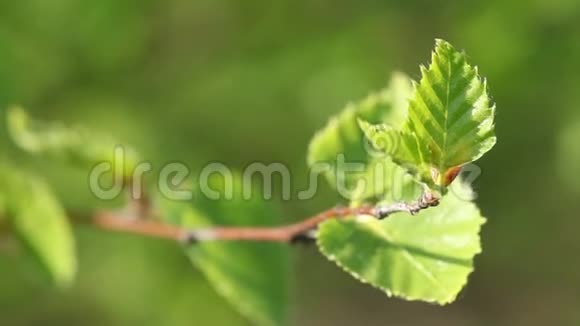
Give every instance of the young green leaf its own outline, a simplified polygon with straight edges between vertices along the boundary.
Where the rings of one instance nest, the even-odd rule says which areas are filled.
[[[461,196],[449,191],[443,198],[439,206],[427,209],[414,216],[403,213],[399,213],[382,220],[364,216],[343,220],[330,220],[319,226],[318,245],[322,253],[356,278],[386,292],[389,296],[393,295],[409,300],[418,300],[443,304],[452,302],[466,283],[468,276],[473,269],[473,257],[481,251],[479,235],[480,227],[485,220],[473,203],[460,199],[467,195],[463,189]]]
[[[186,252],[195,266],[204,274],[217,291],[222,296],[243,315],[254,323],[260,325],[284,325],[287,302],[288,260],[288,248],[283,244],[209,241],[193,244],[186,248]],[[240,179],[235,179],[232,199],[210,200],[203,193],[197,192],[193,206],[188,203],[170,201],[166,199],[160,199],[157,204],[168,222],[185,227],[207,227],[213,225],[260,226],[275,224],[277,214],[268,203],[256,197],[246,200],[242,198],[241,183]],[[224,195],[228,192],[223,184],[212,179],[209,188]]]
[[[85,129],[76,127],[67,127],[59,123],[32,120],[22,108],[14,107],[9,109],[7,119],[9,132],[13,140],[21,149],[33,154],[44,155],[84,167],[91,168],[100,162],[106,162],[123,165],[123,175],[118,177],[128,177],[138,162],[138,154],[132,149],[125,146],[121,147],[118,142],[106,135],[93,133]],[[115,157],[116,149],[122,149],[122,157]],[[118,162],[115,160],[123,160]]]
[[[6,214],[15,232],[49,273],[58,286],[68,286],[73,281],[77,267],[74,237],[64,211],[46,183],[39,179],[31,176],[16,169],[0,166],[0,190],[4,194]]]
[[[429,68],[421,67],[422,78],[419,84],[414,84],[413,94],[409,102],[408,117],[401,129],[381,125],[373,126],[373,121],[362,122],[361,127],[369,139],[392,157],[394,161],[406,167],[428,185],[444,193],[446,188],[456,175],[458,168],[467,163],[477,160],[494,146],[496,139],[494,132],[494,120],[495,106],[490,103],[486,82],[478,74],[477,68],[468,64],[464,53],[458,51],[445,41],[437,40]]]
[[[411,93],[411,82],[408,77],[400,73],[394,73],[389,86],[383,90],[358,102],[349,104],[341,113],[331,119],[328,123],[312,140],[309,147],[307,160],[311,168],[318,164],[323,163],[329,164],[330,169],[324,171],[329,183],[341,191],[347,189],[351,200],[361,200],[382,194],[387,190],[393,177],[401,172],[384,154],[369,152],[370,147],[365,144],[365,138],[357,123],[358,118],[364,119],[373,123],[383,123],[387,122],[395,126],[399,126],[405,118],[407,100]],[[351,163],[363,164],[358,171],[347,166]]]

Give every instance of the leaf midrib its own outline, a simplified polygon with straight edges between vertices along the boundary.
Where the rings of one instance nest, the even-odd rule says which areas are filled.
[[[447,77],[446,94],[444,111],[445,129],[443,133],[443,147],[441,155],[441,160],[440,160],[438,169],[440,173],[443,173],[445,168],[445,163],[447,159],[447,139],[449,128],[450,129],[448,116],[449,112],[449,105],[451,74],[451,58],[448,58],[447,63]]]

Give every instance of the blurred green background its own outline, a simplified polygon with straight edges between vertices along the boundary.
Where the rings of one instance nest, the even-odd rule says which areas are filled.
[[[426,63],[437,36],[465,50],[489,81],[490,91],[497,104],[497,146],[478,163],[484,172],[475,185],[481,209],[489,219],[482,232],[484,253],[476,258],[476,271],[457,302],[444,308],[392,299],[356,281],[319,255],[314,247],[294,247],[290,325],[580,325],[580,175],[580,2],[573,0],[489,1],[267,1],[199,0],[194,1],[112,0],[90,1],[59,0],[0,1],[0,105],[3,125],[7,105],[21,103],[38,118],[85,125],[130,142],[155,163],[182,161],[195,168],[215,159],[240,169],[254,161],[286,163],[292,169],[297,189],[306,182],[305,152],[311,136],[348,102],[386,85],[391,71],[402,70],[417,80],[419,63]],[[174,245],[161,241],[105,233],[86,226],[76,229],[80,256],[79,280],[71,290],[59,291],[48,285],[9,239],[0,241],[0,325],[248,325],[209,286]],[[47,176],[68,208],[85,208],[96,204],[88,192],[86,171],[72,171],[54,163],[38,162],[14,149],[1,127],[0,153]],[[308,215],[337,202],[334,194],[326,186],[313,201],[280,203],[287,221]]]

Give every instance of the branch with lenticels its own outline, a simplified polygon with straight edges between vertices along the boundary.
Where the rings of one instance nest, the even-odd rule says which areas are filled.
[[[424,193],[418,200],[408,203],[395,203],[386,205],[351,207],[335,207],[296,223],[275,227],[240,227],[218,226],[206,228],[190,229],[137,218],[129,219],[116,212],[99,212],[93,217],[92,224],[102,229],[176,241],[186,244],[192,244],[210,241],[253,241],[291,243],[309,241],[315,238],[318,225],[327,220],[360,215],[369,215],[381,219],[398,212],[406,212],[410,214],[415,214],[422,210],[439,204],[439,198],[435,197],[428,193]]]

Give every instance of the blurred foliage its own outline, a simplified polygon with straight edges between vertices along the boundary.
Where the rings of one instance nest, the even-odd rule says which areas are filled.
[[[289,248],[286,244],[274,243],[230,242],[210,241],[206,243],[194,243],[185,249],[194,265],[202,271],[218,293],[231,303],[241,313],[257,325],[286,325],[286,309],[288,302],[288,258]],[[204,228],[212,225],[255,226],[273,226],[281,223],[276,218],[279,214],[271,203],[266,202],[261,197],[262,192],[254,192],[248,201],[243,195],[244,185],[241,174],[235,174],[229,186],[221,176],[213,174],[206,185],[224,197],[231,187],[232,200],[210,200],[197,188],[194,203],[170,200],[159,194],[156,202],[161,214],[166,221],[172,224],[190,228]]]
[[[564,129],[576,116],[580,101],[580,4],[574,0],[455,1],[442,3],[430,1],[235,1],[231,0],[165,1],[108,0],[92,2],[68,0],[0,2],[0,110],[18,103],[31,110],[33,116],[110,132],[113,137],[135,145],[153,164],[179,160],[195,168],[214,159],[241,168],[253,161],[288,163],[294,175],[293,188],[302,189],[307,180],[305,154],[310,137],[347,103],[383,86],[392,70],[402,70],[417,80],[416,62],[427,63],[433,39],[439,36],[468,51],[471,61],[479,63],[480,73],[489,80],[497,107],[497,146],[477,164],[484,170],[475,187],[484,216],[490,217],[482,233],[485,254],[477,257],[477,270],[459,301],[446,309],[385,299],[381,293],[359,284],[318,256],[312,248],[295,248],[293,278],[297,280],[289,308],[291,324],[308,325],[394,324],[469,325],[577,325],[580,321],[580,264],[575,258],[580,247],[576,231],[580,226],[578,193],[566,190],[578,167],[568,162],[569,172],[558,172],[560,158],[568,159],[567,150],[557,150]],[[40,285],[28,259],[9,240],[0,239],[0,314],[5,325],[72,324],[95,325],[179,325],[202,324],[233,325],[246,323],[216,295],[171,244],[79,227],[75,234],[79,242],[79,282],[67,293]],[[100,204],[88,192],[86,171],[73,171],[18,153],[8,142],[3,112],[0,116],[0,157],[45,174],[66,206],[74,209]],[[301,218],[336,202],[336,195],[324,185],[315,200],[282,203],[284,219]],[[571,135],[565,147],[578,148],[580,140]]]
[[[38,260],[40,267],[46,269],[56,284],[62,287],[67,287],[73,282],[77,267],[75,247],[70,224],[63,208],[53,194],[49,186],[42,180],[37,177],[29,175],[29,171],[23,171],[11,166],[3,164],[0,167],[0,189],[5,195],[4,212],[10,221],[15,233]]]
[[[18,147],[27,152],[53,159],[81,167],[85,170],[90,169],[99,163],[105,163],[110,167],[115,166],[114,177],[119,180],[130,179],[132,174],[140,160],[134,149],[103,135],[78,127],[68,127],[55,122],[48,122],[32,120],[22,108],[16,107],[9,109],[7,125],[11,137]],[[116,158],[121,162],[115,162]]]
[[[578,143],[580,139],[580,120],[574,118],[565,125],[562,128],[559,135],[557,151],[558,166],[556,167],[562,181],[568,187],[564,190],[569,190],[573,191],[577,194],[580,194],[580,179],[575,176],[575,172],[580,165],[580,146]]]

